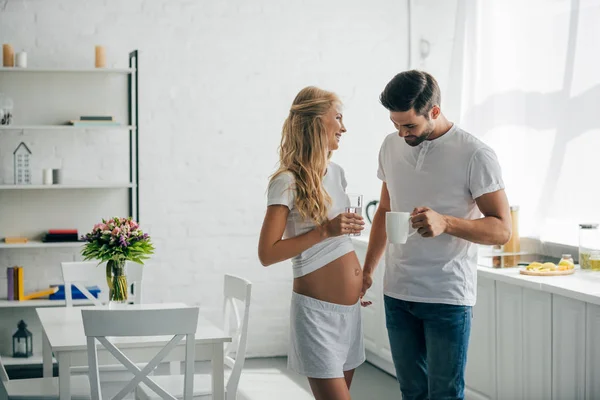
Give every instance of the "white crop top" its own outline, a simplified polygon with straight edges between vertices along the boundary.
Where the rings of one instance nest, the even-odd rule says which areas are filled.
[[[316,227],[315,221],[302,219],[295,205],[295,178],[292,172],[285,172],[280,174],[270,182],[268,190],[268,206],[275,205],[285,205],[290,209],[283,238],[286,239],[298,236],[308,232]],[[342,256],[354,250],[351,240],[348,236],[344,235],[325,239],[296,256],[292,258],[293,273],[295,278],[306,275],[324,266]],[[331,198],[332,202],[328,212],[328,218],[332,219],[344,211],[349,201],[345,191],[347,184],[345,177],[344,170],[337,164],[330,162],[323,180],[323,187]]]

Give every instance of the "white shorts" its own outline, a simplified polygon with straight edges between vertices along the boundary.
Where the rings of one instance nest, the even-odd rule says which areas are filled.
[[[365,355],[360,302],[350,306],[331,303],[322,301],[293,292],[292,296],[290,318],[290,348],[288,352],[288,368],[302,375],[312,378],[343,378],[343,372],[354,369],[365,361]]]

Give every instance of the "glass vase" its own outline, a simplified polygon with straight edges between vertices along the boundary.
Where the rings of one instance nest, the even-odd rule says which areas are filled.
[[[128,289],[125,265],[125,260],[108,260],[106,268],[106,274],[109,291],[109,308],[118,308],[127,304],[128,296]]]

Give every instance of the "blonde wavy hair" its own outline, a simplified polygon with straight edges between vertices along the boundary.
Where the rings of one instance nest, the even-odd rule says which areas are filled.
[[[327,215],[331,202],[331,198],[323,188],[322,181],[331,153],[328,149],[328,137],[322,117],[329,112],[331,108],[341,103],[338,97],[334,93],[310,86],[301,90],[294,99],[288,116],[283,125],[281,143],[279,149],[279,167],[277,171],[271,178],[272,179],[282,173],[289,171],[295,176],[295,205],[301,215],[305,220],[309,219],[321,224],[328,220]]]

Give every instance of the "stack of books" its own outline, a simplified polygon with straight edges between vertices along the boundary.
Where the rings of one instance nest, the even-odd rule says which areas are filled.
[[[80,241],[77,229],[50,229],[45,235],[42,242],[50,243],[71,242],[75,242]]]
[[[120,126],[121,124],[114,120],[113,116],[91,116],[81,116],[79,120],[72,120],[67,123],[70,125],[81,127],[108,126]]]
[[[57,287],[51,287],[47,289],[25,295],[24,290],[24,282],[23,284],[24,271],[22,266],[16,266],[7,268],[7,299],[10,301],[20,301],[49,296],[55,293],[60,289]]]

